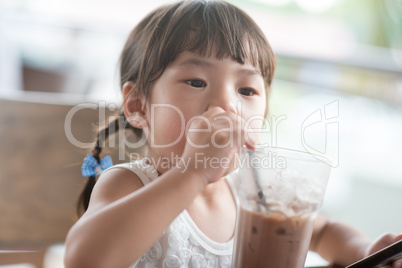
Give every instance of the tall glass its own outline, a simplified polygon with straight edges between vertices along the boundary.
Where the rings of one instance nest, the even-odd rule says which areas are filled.
[[[314,220],[322,203],[331,167],[329,159],[303,152],[280,148],[269,148],[257,149],[253,151],[243,148],[240,153],[238,174],[231,184],[237,200],[238,207],[233,258],[233,268],[251,268],[255,267],[274,268],[299,268],[304,267],[305,260],[311,238]]]

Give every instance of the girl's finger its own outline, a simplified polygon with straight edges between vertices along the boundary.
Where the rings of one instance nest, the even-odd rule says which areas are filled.
[[[402,268],[402,259],[401,259],[394,261],[394,262],[392,266],[392,268]]]
[[[402,240],[402,233],[400,234],[395,236],[395,242],[397,242],[401,240]]]

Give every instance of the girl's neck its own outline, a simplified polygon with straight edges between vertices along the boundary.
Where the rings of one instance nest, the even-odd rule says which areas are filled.
[[[190,216],[201,231],[213,241],[222,243],[228,241],[233,237],[235,224],[236,211],[235,202],[228,184],[225,178],[223,178],[213,184],[209,184],[194,200],[186,209]]]

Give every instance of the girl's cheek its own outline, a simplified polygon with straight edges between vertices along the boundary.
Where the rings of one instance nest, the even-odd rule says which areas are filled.
[[[245,135],[248,135],[248,137],[252,138],[255,143],[258,143],[263,133],[269,132],[269,127],[270,125],[266,118],[262,115],[259,115],[251,117],[246,121],[245,130]]]

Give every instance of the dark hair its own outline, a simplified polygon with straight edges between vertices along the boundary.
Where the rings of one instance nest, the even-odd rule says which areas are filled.
[[[121,111],[119,115],[112,121],[108,123],[107,127],[99,131],[97,135],[94,147],[91,152],[91,154],[99,164],[101,160],[100,155],[105,144],[110,135],[112,135],[120,130],[127,129],[136,132],[136,131],[127,121],[125,117],[123,112]],[[89,203],[90,197],[94,186],[96,182],[96,176],[89,176],[86,184],[81,194],[80,194],[77,206],[77,215],[80,216],[83,212],[87,210]]]
[[[229,57],[242,64],[247,60],[259,68],[264,79],[267,97],[275,69],[275,58],[272,50],[262,31],[248,15],[238,8],[224,1],[202,0],[187,0],[158,8],[146,16],[131,32],[126,42],[120,57],[120,83],[121,89],[127,81],[135,82],[135,86],[130,93],[143,96],[148,100],[153,82],[159,78],[170,63],[181,53],[187,51],[197,53],[203,56],[209,56],[214,54],[216,58],[221,59]],[[96,179],[91,177],[80,199],[85,209],[87,209],[90,195]],[[99,140],[99,134],[93,154],[99,160],[99,155],[102,149]],[[133,127],[129,124],[124,124],[138,136],[142,136],[142,130]]]

